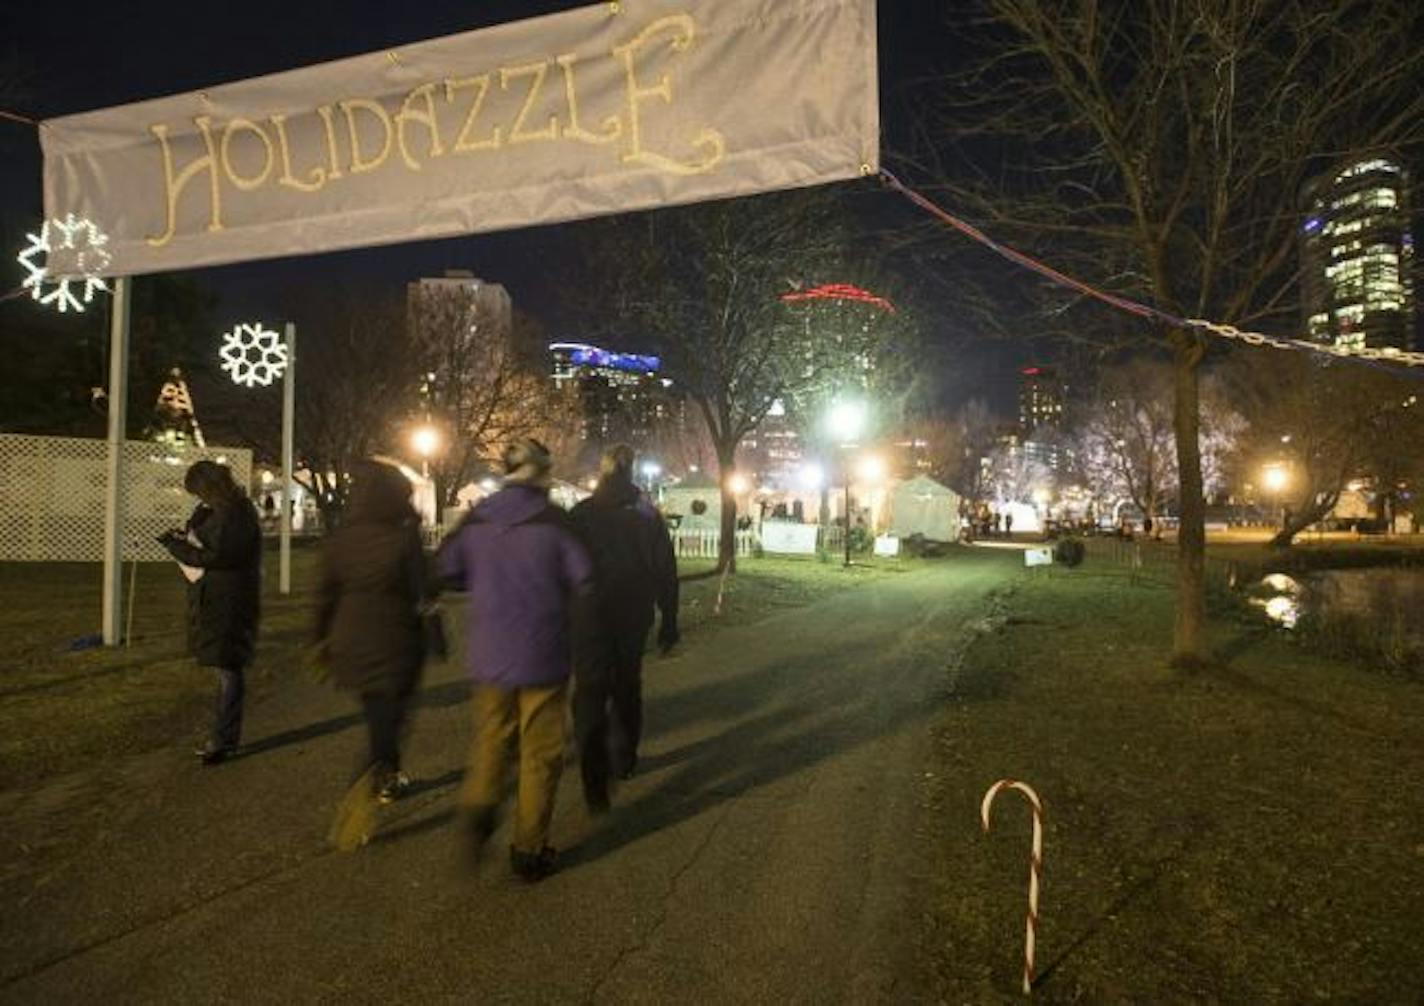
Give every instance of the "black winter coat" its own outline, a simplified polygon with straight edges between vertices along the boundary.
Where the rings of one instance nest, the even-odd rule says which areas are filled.
[[[406,694],[416,686],[425,657],[420,608],[428,598],[424,553],[414,512],[394,520],[363,512],[354,502],[346,523],[329,537],[324,548],[324,566],[316,628],[317,641],[324,641],[337,685],[362,693]]]
[[[233,669],[247,667],[255,656],[260,610],[262,537],[257,513],[251,502],[243,497],[212,507],[200,503],[185,528],[200,544],[176,538],[163,539],[166,549],[182,564],[203,568],[204,576],[187,586],[187,647],[200,665]]]
[[[677,640],[679,585],[671,540],[662,517],[647,498],[629,481],[613,477],[604,479],[592,496],[579,503],[571,513],[572,523],[593,559],[595,586],[593,609],[600,624],[595,628],[623,635],[645,635],[653,624],[655,604],[663,617],[659,638],[670,643]]]

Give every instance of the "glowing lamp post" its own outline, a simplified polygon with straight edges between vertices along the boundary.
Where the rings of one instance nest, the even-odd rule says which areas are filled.
[[[843,449],[842,467],[844,500],[844,566],[849,567],[851,563],[850,530],[850,472],[845,453],[860,437],[866,424],[867,412],[865,402],[848,400],[838,402],[832,406],[826,420],[827,431]]]
[[[656,462],[651,460],[647,460],[642,463],[640,467],[645,480],[646,487],[649,493],[653,493],[656,478],[661,474],[662,470],[660,465]]]
[[[440,434],[433,426],[425,425],[414,430],[411,436],[411,445],[415,452],[422,458],[422,477],[429,479],[429,460],[440,448]]]
[[[1280,518],[1284,526],[1283,494],[1289,483],[1289,473],[1285,465],[1279,462],[1274,462],[1265,466],[1262,473],[1262,482],[1265,489],[1271,494],[1280,510]]]

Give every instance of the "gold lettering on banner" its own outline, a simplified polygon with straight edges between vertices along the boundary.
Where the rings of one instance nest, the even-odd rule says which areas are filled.
[[[373,171],[383,165],[391,153],[394,137],[394,130],[390,117],[381,103],[371,99],[357,98],[337,102],[346,117],[350,146],[350,173],[357,174]],[[384,139],[379,154],[369,160],[363,159],[355,112],[364,111],[376,117],[384,131]]]
[[[444,155],[435,108],[434,84],[428,83],[415,88],[407,95],[395,117],[397,140],[402,158],[410,170],[419,171],[422,167],[410,154],[406,140],[406,127],[408,121],[423,125],[427,128],[430,138],[427,159]],[[418,99],[424,100],[424,110],[413,110],[412,105]]]
[[[454,103],[456,91],[466,88],[474,88],[475,95],[453,149],[457,152],[470,152],[489,149],[499,149],[502,145],[501,126],[495,125],[488,139],[474,140],[472,134],[490,87],[490,73],[470,77],[444,80],[444,88],[447,103]]]
[[[542,90],[548,67],[547,61],[514,67],[505,67],[500,69],[501,90],[508,90],[510,80],[520,77],[532,77],[532,82],[523,104],[509,135],[509,144],[513,144],[557,139],[558,119],[556,115],[550,116],[546,128],[536,131],[528,131],[525,124]]]
[[[681,177],[713,171],[726,157],[727,140],[713,125],[694,122],[677,103],[692,86],[693,61],[684,55],[699,41],[697,22],[688,13],[674,13],[651,20],[635,34],[621,34],[622,43],[593,55],[572,51],[469,76],[444,78],[418,84],[403,94],[348,98],[307,109],[232,118],[224,123],[203,115],[192,119],[193,131],[173,137],[167,124],[150,125],[162,162],[166,222],[160,231],[144,236],[150,247],[165,247],[179,232],[179,210],[188,186],[207,173],[207,232],[225,231],[222,200],[225,184],[241,194],[281,188],[312,194],[347,176],[386,170],[389,179],[405,171],[416,172],[450,152],[466,154],[545,140],[608,147],[603,157],[627,170],[647,170]],[[546,79],[552,71],[561,74],[562,88]],[[185,164],[175,162],[200,144]],[[420,198],[401,196],[398,183],[389,198]],[[481,197],[497,197],[496,190],[480,190]],[[526,164],[511,160],[510,167],[526,171]],[[494,103],[488,124],[481,116]],[[418,127],[429,137],[426,141],[412,131]]]
[[[692,141],[694,147],[704,151],[701,161],[685,162],[643,148],[640,109],[641,102],[658,96],[671,106],[673,101],[670,77],[664,73],[655,86],[643,86],[638,83],[636,60],[637,53],[652,40],[668,32],[673,34],[667,45],[675,53],[686,51],[695,39],[695,23],[690,15],[676,14],[661,18],[653,22],[628,43],[614,48],[613,52],[624,64],[628,113],[628,148],[622,156],[622,161],[640,163],[675,174],[688,175],[704,173],[713,169],[725,156],[725,140],[721,133],[708,127],[703,128]]]
[[[279,184],[305,192],[317,191],[324,187],[326,180],[326,171],[319,165],[313,166],[307,174],[309,181],[302,181],[294,176],[292,170],[290,144],[286,128],[286,115],[275,114],[269,117],[276,131],[282,167],[282,173],[278,180]]]
[[[334,180],[342,178],[343,174],[340,169],[333,108],[329,104],[318,107],[317,112],[323,121],[327,145],[328,159],[328,167],[327,174],[329,179]]]
[[[561,136],[593,144],[604,144],[616,140],[622,133],[622,120],[617,114],[608,116],[602,122],[603,133],[594,133],[584,128],[581,123],[575,72],[575,66],[578,60],[577,54],[570,53],[560,55],[555,59],[562,71],[565,87],[565,96],[569,123],[562,131]]]
[[[166,204],[166,227],[163,234],[146,236],[147,244],[161,248],[172,239],[177,230],[177,202],[185,186],[199,173],[206,170],[209,174],[210,198],[210,220],[206,230],[213,232],[222,231],[220,186],[218,179],[217,153],[210,129],[211,121],[209,117],[203,116],[193,119],[201,134],[208,153],[192,161],[175,179],[172,152],[168,138],[168,127],[160,124],[150,126],[150,131],[156,136],[161,147],[164,165]]]
[[[260,187],[272,173],[275,162],[275,153],[271,141],[261,127],[249,119],[238,117],[229,121],[223,132],[220,149],[223,168],[228,178],[241,191],[252,191]],[[233,165],[231,155],[231,148],[234,135],[239,131],[245,131],[256,135],[262,140],[265,158],[262,171],[254,177],[244,177],[238,174]]]

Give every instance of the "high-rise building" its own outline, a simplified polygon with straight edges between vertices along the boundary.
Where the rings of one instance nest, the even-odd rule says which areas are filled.
[[[1021,431],[1025,436],[1031,435],[1038,427],[1045,425],[1055,426],[1062,420],[1064,391],[1055,368],[1042,366],[1030,366],[1020,370],[1019,397],[1019,423]]]
[[[462,293],[474,307],[475,315],[489,324],[493,330],[508,333],[512,324],[512,303],[509,293],[502,284],[487,282],[476,277],[468,270],[446,270],[442,277],[422,278],[407,285],[407,306],[413,306],[422,293]]]
[[[557,388],[570,390],[579,396],[580,440],[601,446],[624,441],[637,448],[645,448],[659,428],[677,420],[679,408],[671,389],[672,382],[660,376],[661,361],[655,356],[610,351],[583,343],[557,342],[548,346],[553,358],[552,377]]]
[[[1334,175],[1316,179],[1305,190],[1305,214],[1300,235],[1302,305],[1306,330],[1312,339],[1346,348],[1414,348],[1413,246],[1406,171],[1397,163],[1382,157],[1355,162]]]

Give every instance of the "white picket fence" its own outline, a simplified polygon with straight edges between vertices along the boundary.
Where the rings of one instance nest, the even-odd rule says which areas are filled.
[[[681,558],[717,558],[720,533],[716,530],[670,530],[676,557]],[[736,556],[746,556],[753,554],[759,544],[756,532],[751,529],[735,532]],[[429,527],[421,529],[426,550],[435,550],[448,530],[438,527]]]
[[[720,538],[720,532],[716,530],[684,530],[671,531],[675,555],[679,558],[717,558]],[[735,531],[735,554],[739,556],[751,555],[759,544],[754,530]]]

